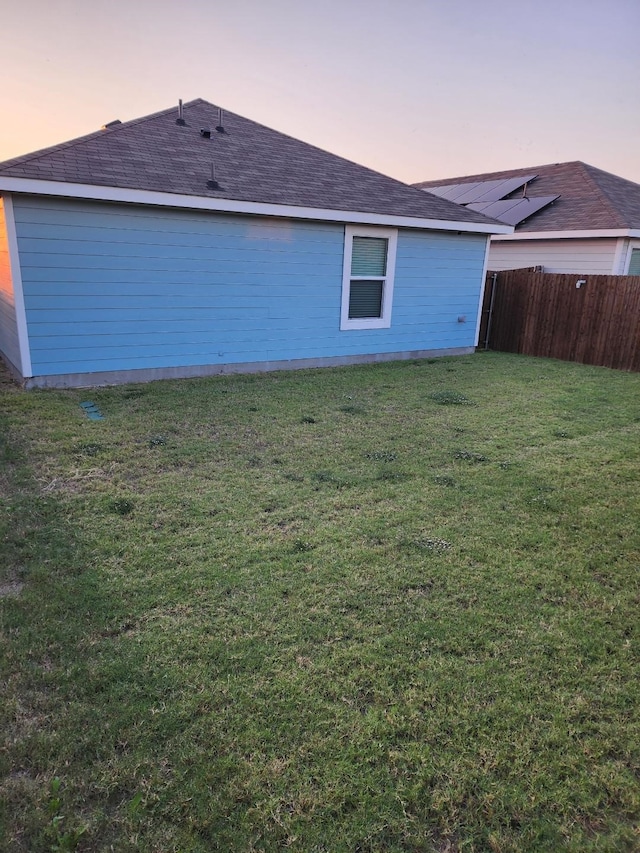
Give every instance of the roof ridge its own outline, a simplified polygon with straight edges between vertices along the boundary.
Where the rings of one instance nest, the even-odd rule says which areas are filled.
[[[68,149],[108,133],[116,133],[125,129],[162,116],[168,114],[177,109],[177,105],[144,116],[131,119],[110,127],[105,126],[99,129],[67,141],[43,148],[36,151],[0,162],[0,171],[5,167],[25,164],[56,152]],[[206,103],[212,106],[216,106],[200,98],[184,103],[183,107],[190,106],[200,103]]]
[[[6,167],[25,164],[59,151],[66,150],[107,133],[111,134],[120,132],[125,129],[137,126],[149,120],[155,119],[168,114],[177,109],[177,105],[140,117],[134,118],[107,129],[100,129],[76,138],[60,143],[8,160],[0,162],[0,172]],[[397,185],[410,189],[418,193],[424,193],[419,188],[333,152],[256,121],[247,118],[231,110],[224,110],[243,120],[298,143],[302,141],[307,146],[325,154],[338,158],[345,162],[367,171],[373,175],[383,176]],[[199,105],[204,105],[214,108],[225,109],[203,98],[197,98],[183,103],[184,108]]]
[[[487,225],[489,231],[499,223],[474,211],[464,211],[452,202],[425,193],[398,179],[230,110],[225,112],[225,134],[207,134],[207,127],[219,124],[215,116],[223,107],[200,98],[184,102],[185,127],[179,126],[178,105],[121,123],[0,163],[0,185],[16,180],[35,182],[34,192],[38,192],[38,181],[70,185],[103,187],[132,192],[143,191],[169,193],[181,196],[231,200],[240,203],[284,205],[301,208],[365,213]],[[223,176],[222,186],[206,180],[214,157],[216,173]]]
[[[620,177],[606,172],[581,161],[578,161],[582,171],[584,172],[591,186],[595,188],[603,203],[618,222],[620,226],[624,226],[626,223],[619,210],[612,200],[607,190],[602,187],[590,170],[598,171],[616,178]]]
[[[489,180],[486,176],[513,174],[514,177],[525,173],[548,169],[561,166],[587,165],[578,160],[559,163],[550,163],[534,166],[518,167],[511,169],[496,170],[492,172],[483,172],[471,175],[461,175],[456,177],[436,179],[431,179],[424,181],[414,182],[412,186],[418,186],[426,184],[437,186],[439,181],[443,181],[447,183],[459,182],[461,183],[478,181],[481,178]]]
[[[587,169],[597,173],[611,177],[617,180],[623,181],[632,185],[640,187],[640,183],[637,182],[600,168],[584,162],[581,164]]]
[[[232,110],[225,110],[233,115],[258,127],[263,128],[272,133],[275,133],[284,138],[291,140],[295,143],[301,143],[310,148],[329,156],[334,157],[368,172],[373,175],[379,177],[381,176],[401,187],[412,190],[423,195],[425,193],[414,185],[401,181],[394,177],[362,164],[327,149],[293,136],[270,126],[233,112]],[[199,99],[189,103],[194,104],[198,102],[206,104],[212,107],[218,108],[219,106],[203,99]]]

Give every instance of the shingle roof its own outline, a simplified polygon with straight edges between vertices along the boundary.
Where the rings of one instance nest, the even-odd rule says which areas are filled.
[[[459,222],[486,224],[489,232],[494,220],[427,193],[225,110],[223,119],[224,133],[215,132],[219,117],[218,107],[200,98],[184,104],[185,126],[177,124],[177,107],[113,126],[74,140],[0,163],[0,176],[164,192],[184,195],[343,211],[353,211]],[[212,162],[215,166],[219,189],[207,187]],[[211,128],[211,138],[201,136],[200,128]]]
[[[579,161],[451,178],[413,184],[420,189],[451,184],[482,181],[536,174],[537,178],[528,185],[527,194],[530,198],[560,194],[559,198],[549,206],[534,214],[515,228],[516,233],[520,232],[619,229],[640,229],[640,185]],[[508,197],[516,197],[522,194],[522,190],[517,190]]]

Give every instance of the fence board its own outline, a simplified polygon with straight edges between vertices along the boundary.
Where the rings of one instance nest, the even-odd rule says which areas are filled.
[[[553,274],[518,270],[487,274],[480,341],[495,350],[568,360],[626,370],[640,371],[640,276],[624,276]],[[488,316],[493,292],[493,311]],[[579,288],[575,285],[580,279],[585,281]]]

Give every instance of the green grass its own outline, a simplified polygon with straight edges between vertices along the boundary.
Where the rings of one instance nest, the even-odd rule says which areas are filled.
[[[466,357],[328,370],[217,378],[79,391],[23,391],[5,381],[0,391],[2,680],[2,848],[11,851],[316,851],[362,853],[377,851],[630,851],[640,848],[640,685],[638,657],[640,534],[640,376],[586,366],[490,353]],[[91,422],[78,404],[93,401],[106,419]]]

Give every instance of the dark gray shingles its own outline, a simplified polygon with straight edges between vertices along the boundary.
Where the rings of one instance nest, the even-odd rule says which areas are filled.
[[[490,227],[493,221],[476,212],[466,209],[225,110],[224,115],[225,133],[217,133],[218,107],[199,99],[185,104],[186,126],[176,125],[177,109],[170,109],[40,151],[0,163],[0,176],[119,187],[254,202],[484,224]],[[207,188],[213,161],[220,190]],[[212,128],[211,139],[201,137],[200,127]]]

